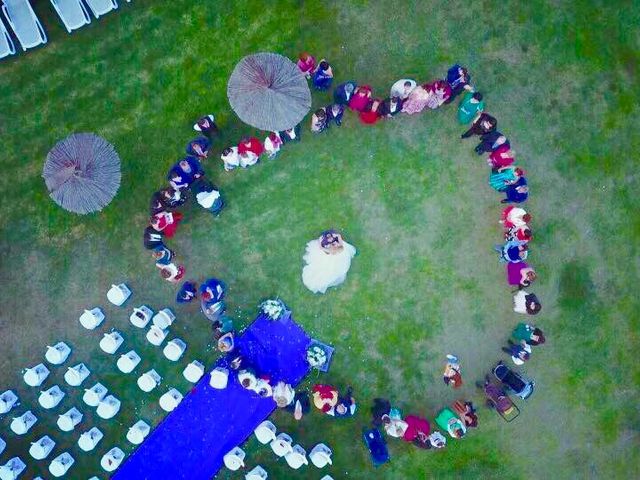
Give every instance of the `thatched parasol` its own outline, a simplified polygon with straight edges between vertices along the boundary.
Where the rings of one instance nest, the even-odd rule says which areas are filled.
[[[42,174],[51,197],[56,203],[66,210],[80,214],[85,214],[100,210],[110,203],[116,194],[120,185],[121,176],[119,156],[111,144],[101,137],[91,133],[77,133],[69,136],[55,145],[48,154]]]
[[[294,127],[304,118],[311,106],[311,96],[306,78],[292,61],[281,55],[273,53],[257,53],[243,58],[234,68],[227,87],[227,94],[231,105],[233,109],[243,122],[262,130],[271,131],[279,131]]]

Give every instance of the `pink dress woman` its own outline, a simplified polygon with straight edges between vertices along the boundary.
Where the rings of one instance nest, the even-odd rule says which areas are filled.
[[[420,85],[413,89],[405,101],[402,110],[404,113],[411,114],[419,113],[428,105],[429,101],[431,95],[427,88],[428,84]]]
[[[430,109],[434,109],[438,108],[448,100],[451,96],[452,89],[444,80],[440,80],[427,85],[427,90],[429,94],[429,97],[427,101],[427,105]]]

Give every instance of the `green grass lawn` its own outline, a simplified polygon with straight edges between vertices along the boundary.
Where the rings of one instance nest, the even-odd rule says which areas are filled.
[[[10,416],[0,417],[0,437],[9,443],[0,464],[17,454],[30,462],[27,478],[48,477],[47,463],[28,458],[28,444],[48,432],[58,443],[52,457],[67,449],[77,460],[67,478],[102,477],[98,459],[114,445],[133,451],[123,436],[139,417],[155,425],[164,418],[156,399],[169,386],[189,391],[180,371],[194,357],[211,364],[218,356],[197,305],[174,306],[175,288],[161,280],[141,241],[150,197],[192,136],[191,125],[200,114],[215,112],[223,136],[205,170],[226,196],[227,208],[218,219],[192,205],[172,246],[194,280],[214,276],[227,281],[229,309],[241,326],[251,321],[261,298],[280,295],[309,334],[335,345],[336,355],[329,375],[309,375],[306,386],[319,381],[353,387],[360,409],[355,419],[340,421],[314,412],[299,422],[277,411],[272,420],[308,449],[321,440],[334,449],[334,465],[325,472],[311,467],[295,472],[252,438],[246,443],[248,465],[262,464],[273,478],[319,479],[328,472],[336,479],[508,478],[639,478],[640,368],[634,358],[639,346],[640,215],[638,74],[640,11],[630,2],[379,2],[251,1],[211,2],[135,0],[71,36],[64,31],[48,2],[32,2],[49,35],[48,46],[0,62],[0,160],[4,173],[0,178],[0,391],[12,387],[22,399],[18,414],[30,407],[41,420],[27,436],[17,437],[9,431]],[[488,167],[473,151],[474,140],[461,141],[454,106],[365,127],[347,112],[342,128],[312,137],[306,122],[301,144],[288,145],[279,157],[247,170],[225,173],[217,157],[223,147],[254,131],[236,118],[226,100],[226,82],[237,60],[249,53],[272,50],[294,58],[303,49],[331,60],[338,83],[353,78],[383,95],[394,80],[408,76],[424,81],[442,77],[453,62],[467,65],[491,112],[499,119],[530,178],[534,236],[529,260],[541,276],[533,289],[545,305],[537,320],[549,339],[522,369],[538,386],[516,422],[508,425],[487,408],[480,411],[480,428],[441,452],[424,451],[390,438],[391,463],[375,471],[359,436],[374,396],[388,397],[404,411],[434,418],[440,409],[461,396],[483,403],[473,385],[497,359],[511,329],[521,318],[512,312],[510,292],[492,246],[500,241],[498,196],[487,185]],[[76,217],[51,202],[40,175],[47,151],[62,137],[82,130],[98,133],[114,144],[122,159],[123,183],[113,203],[99,214]],[[93,372],[86,385],[101,381],[124,402],[121,412],[111,421],[101,420],[81,402],[81,390],[64,385],[62,368],[54,368],[46,387],[58,382],[68,394],[59,408],[46,413],[37,405],[38,389],[29,389],[21,380],[20,369],[43,361],[46,344],[65,339],[74,349],[69,363],[85,362]],[[300,280],[304,244],[328,226],[338,228],[359,249],[346,283],[322,296],[310,295]],[[183,362],[171,366],[128,322],[129,310],[106,305],[108,285],[125,280],[135,292],[131,303],[173,308],[179,318],[171,332],[189,343]],[[164,378],[161,389],[146,395],[97,347],[102,332],[114,327],[124,332],[126,343],[144,358],[136,373],[155,367]],[[466,383],[458,393],[446,388],[440,377],[445,353],[459,354]],[[102,305],[108,317],[100,331],[87,332],[76,321],[83,308]],[[56,416],[76,404],[86,417],[75,433],[61,433],[55,425]],[[79,434],[96,424],[106,435],[92,455],[76,447]],[[314,107],[329,103],[329,94],[314,94]],[[222,470],[219,478],[242,478]]]

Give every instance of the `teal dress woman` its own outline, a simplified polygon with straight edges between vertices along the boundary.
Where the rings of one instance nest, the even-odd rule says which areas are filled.
[[[521,169],[511,166],[507,167],[503,167],[496,170],[492,170],[489,177],[489,185],[494,189],[501,192],[506,190],[509,185],[514,183],[525,174]]]
[[[469,124],[476,116],[476,115],[484,110],[484,104],[482,94],[478,92],[467,92],[460,103],[458,110],[458,119],[461,124]]]

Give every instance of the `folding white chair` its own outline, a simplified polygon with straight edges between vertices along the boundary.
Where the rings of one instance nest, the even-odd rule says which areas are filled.
[[[114,330],[109,333],[105,333],[99,344],[101,350],[108,354],[114,354],[122,344],[125,341],[120,332]]]
[[[185,351],[187,346],[185,342],[179,338],[175,338],[168,342],[164,348],[163,353],[166,358],[171,361],[176,362],[181,358]]]
[[[234,447],[231,451],[224,455],[223,461],[226,467],[230,470],[235,471],[243,467],[244,467],[244,459],[246,455],[242,449],[238,447]]]
[[[176,318],[172,311],[167,308],[161,310],[153,316],[152,320],[154,325],[164,330],[171,326],[174,322]]]
[[[32,387],[37,387],[41,385],[50,374],[49,369],[43,364],[41,363],[33,367],[24,370],[23,377],[26,384]]]
[[[265,445],[270,443],[277,438],[276,437],[277,430],[274,424],[268,420],[264,420],[254,431],[254,433],[259,442]]]
[[[245,480],[267,480],[268,476],[268,475],[265,469],[259,465],[255,467],[245,475]]]
[[[104,419],[109,419],[114,417],[119,411],[121,406],[121,402],[117,398],[112,395],[107,395],[99,404],[97,408],[96,412],[98,416]]]
[[[117,362],[117,368],[123,373],[127,374],[132,372],[135,368],[141,361],[141,357],[133,350],[132,350],[120,356]]]
[[[104,436],[104,434],[96,427],[92,427],[91,429],[83,433],[79,438],[77,443],[78,443],[79,448],[86,452],[92,451],[97,445]]]
[[[108,391],[106,387],[100,383],[97,383],[89,389],[85,389],[85,392],[83,396],[83,401],[89,406],[93,407],[97,407],[101,400],[106,396]]]
[[[288,434],[284,433],[280,433],[270,444],[273,451],[278,457],[282,457],[293,451],[292,444],[292,438]]]
[[[306,456],[306,452],[300,445],[296,444],[293,448],[291,452],[285,455],[285,459],[288,465],[293,469],[298,469],[304,465],[308,465],[308,460]]]
[[[117,306],[122,306],[131,295],[131,291],[126,284],[122,283],[117,285],[112,285],[107,294],[107,299],[113,304]],[[87,2],[91,9],[91,2],[87,1]]]
[[[47,390],[41,392],[38,401],[41,407],[45,409],[51,409],[57,406],[61,402],[65,395],[58,385],[54,385]]]
[[[211,387],[218,389],[225,389],[228,383],[229,370],[225,368],[221,367],[216,367],[211,371],[210,376],[210,381],[209,383]]]
[[[326,466],[332,464],[331,455],[332,457],[332,452],[330,448],[323,443],[319,443],[310,451],[309,456],[312,463],[318,468],[322,468]]]
[[[64,376],[65,381],[71,386],[80,386],[86,378],[90,375],[90,371],[84,363],[80,363],[72,367],[69,367],[67,371]]]
[[[18,417],[14,417],[10,425],[10,429],[17,435],[23,435],[27,433],[33,426],[37,421],[37,417],[29,410]]]
[[[85,25],[89,24],[91,20],[85,7],[80,0],[49,0],[58,14],[69,33],[72,33],[72,31],[80,28]]]
[[[104,313],[97,307],[90,310],[84,310],[83,314],[79,317],[79,321],[83,327],[89,330],[92,330],[96,328],[104,321],[105,317]]]
[[[141,390],[147,393],[152,391],[154,389],[159,385],[161,381],[161,376],[154,370],[156,369],[151,369],[140,376],[137,381],[137,384]]]
[[[8,390],[0,394],[0,415],[8,413],[12,408],[18,404],[18,397],[12,390]]]
[[[49,472],[55,477],[62,477],[71,467],[75,462],[74,458],[67,452],[64,452],[54,459],[49,466]]]
[[[123,451],[119,447],[114,447],[105,454],[102,458],[100,464],[103,469],[108,472],[112,472],[117,469],[122,462],[125,455]]]
[[[133,309],[133,312],[130,316],[130,322],[135,326],[139,328],[145,328],[151,319],[153,315],[153,311],[149,307],[145,305],[141,305],[141,306]]]
[[[172,388],[161,396],[159,402],[161,408],[167,412],[173,411],[179,404],[183,398],[182,394],[174,388]]]
[[[71,352],[71,348],[64,342],[59,342],[52,346],[48,346],[45,355],[45,359],[50,363],[54,365],[60,365],[66,361]]]
[[[0,477],[2,480],[7,479],[17,479],[22,472],[26,469],[26,464],[18,457],[13,457],[5,464],[0,467]]]
[[[14,32],[23,50],[23,51],[47,43],[47,36],[40,22],[32,8],[28,0],[3,0],[2,10],[7,21],[11,28]]]
[[[194,360],[187,365],[184,370],[183,373],[184,378],[191,383],[197,383],[201,379],[205,372],[205,367],[200,361]]]
[[[39,439],[35,442],[32,442],[29,451],[29,453],[34,459],[39,460],[45,459],[48,456],[55,446],[55,443],[49,436],[45,435]]]
[[[135,445],[141,444],[151,431],[150,427],[147,423],[142,420],[140,420],[133,425],[133,426],[129,428],[126,437],[129,442]]]
[[[66,412],[58,417],[57,424],[60,430],[67,432],[71,431],[82,421],[83,415],[77,408],[73,407]]]
[[[154,346],[160,346],[167,336],[169,332],[160,328],[155,325],[152,325],[146,335],[147,340]]]

